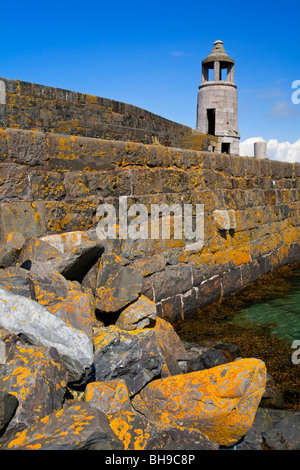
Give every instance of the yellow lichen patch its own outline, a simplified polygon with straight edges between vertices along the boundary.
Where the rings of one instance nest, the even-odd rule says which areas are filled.
[[[59,152],[59,156],[60,158],[75,159],[77,158],[75,154],[72,150],[72,140],[68,138],[58,137],[57,139],[59,146],[58,150]]]
[[[27,434],[27,430],[25,430],[20,433],[17,433],[16,435],[17,437],[11,441],[10,442],[8,445],[8,448],[16,447],[20,447],[27,443],[28,441]]]
[[[123,411],[116,413],[108,414],[107,416],[109,420],[111,428],[119,439],[123,442],[125,450],[131,449],[132,450],[142,450],[146,447],[150,434],[151,425],[143,418],[137,416],[134,412],[128,411]]]
[[[127,450],[131,442],[132,436],[132,425],[130,424],[134,419],[134,413],[126,412],[128,413],[119,413],[111,415],[107,415],[109,420],[111,428],[118,438],[122,441],[124,445],[124,449]]]
[[[255,359],[241,359],[241,360],[201,371],[159,379],[149,383],[133,400],[133,406],[149,418],[161,424],[168,424],[176,426],[185,426],[185,423],[200,430],[212,441],[222,445],[229,445],[236,441],[247,432],[252,424],[261,397],[265,390],[266,376],[266,368],[262,361]]]
[[[147,432],[144,432],[140,429],[136,429],[138,430],[134,430],[134,433],[139,434],[136,436],[134,436],[134,450],[144,450],[145,447],[150,436],[151,435]]]
[[[38,443],[34,445],[27,445],[26,449],[27,448],[29,450],[37,450],[41,448],[42,446],[42,445]]]
[[[242,264],[246,264],[250,262],[250,255],[249,244],[248,243],[242,245],[238,247],[232,247],[227,250],[228,260],[231,261],[237,266]]]

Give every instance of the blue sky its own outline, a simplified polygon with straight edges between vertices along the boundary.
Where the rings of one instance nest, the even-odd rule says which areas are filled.
[[[215,40],[221,39],[228,54],[236,60],[235,79],[238,87],[239,107],[239,128],[242,141],[260,136],[267,141],[271,139],[292,144],[300,139],[300,106],[291,102],[293,80],[300,80],[300,47],[299,30],[300,0],[283,2],[259,1],[243,2],[234,0],[230,2],[173,1],[91,1],[83,2],[54,0],[50,3],[37,1],[6,3],[1,4],[1,21],[0,76],[64,88],[114,99],[135,105],[191,127],[195,127],[196,117],[197,92],[201,77],[201,62],[211,51]]]

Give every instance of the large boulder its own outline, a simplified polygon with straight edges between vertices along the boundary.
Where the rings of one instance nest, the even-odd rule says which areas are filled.
[[[106,414],[116,413],[122,411],[133,411],[132,409],[128,391],[125,381],[122,379],[117,379],[113,380],[108,380],[104,382],[92,382],[87,385],[85,392],[85,401],[92,406],[94,406],[102,411]]]
[[[66,406],[57,411],[45,416],[37,423],[18,433],[2,446],[2,450],[87,450],[91,449],[104,450],[123,450],[124,446],[112,430],[109,423],[108,419],[104,413],[86,403],[76,403],[69,406]]]
[[[92,342],[93,336],[93,327],[96,320],[92,303],[91,298],[88,294],[84,293],[74,284],[70,282],[70,289],[65,297],[60,300],[58,300],[47,307],[50,312],[62,319],[65,323],[86,334]]]
[[[14,428],[20,425],[24,428],[42,418],[46,415],[61,408],[67,384],[67,370],[55,348],[43,348],[22,344],[16,344],[14,347],[14,355],[12,359],[0,368],[0,390],[16,397],[18,401],[18,405],[13,418],[9,424],[8,429]]]
[[[161,373],[161,377],[166,377],[181,374],[187,372],[187,355],[184,347],[179,337],[171,324],[167,321],[161,318],[157,317],[155,324],[151,329],[155,332],[158,342],[163,354],[164,362],[163,367]]]
[[[160,375],[164,361],[162,352],[159,346],[155,332],[150,329],[146,329],[131,331],[120,330],[117,326],[113,325],[107,327],[98,328],[94,330],[94,355],[95,381],[100,382],[115,379],[124,379],[130,395],[131,396],[138,392],[149,382]]]
[[[28,276],[28,271],[18,266],[8,267],[9,268],[0,269],[0,288],[6,289],[8,291],[14,294],[17,294],[29,298],[31,298],[30,284]]]
[[[202,433],[196,429],[186,428],[178,426],[173,426],[163,422],[159,424],[149,420],[144,416],[138,414],[131,411],[121,411],[107,415],[112,429],[123,443],[125,450],[188,450],[216,450],[220,447],[211,441]]]
[[[256,414],[252,427],[241,442],[236,447],[237,450],[300,450],[300,411],[290,410],[280,410],[259,408]]]
[[[139,329],[150,326],[150,325],[155,323],[156,317],[157,317],[156,304],[145,296],[141,295],[139,298],[123,310],[119,316],[115,324],[121,329],[128,330],[132,330]]]
[[[99,312],[109,313],[112,312],[117,312],[137,299],[142,291],[143,283],[143,277],[140,270],[132,267],[125,263],[122,258],[113,253],[103,254],[101,258],[97,280],[96,295],[96,307]]]
[[[206,370],[155,380],[148,384],[132,400],[133,407],[144,416],[159,423],[168,423],[175,426],[190,427],[200,430],[212,441],[220,445],[230,446],[236,443],[251,428],[261,397],[264,393],[266,380],[266,370],[265,365],[262,361],[255,359],[242,359],[231,363],[219,366]]]
[[[95,320],[96,320],[91,296],[83,292],[79,286],[74,282],[65,280],[65,277],[57,272],[51,272],[46,275],[44,274],[40,275],[29,272],[27,276],[29,281],[29,285],[31,294],[31,298],[35,300],[61,319],[67,324],[85,333],[92,339],[92,328]]]
[[[4,289],[0,289],[0,326],[8,330],[17,335],[22,334],[28,337],[33,344],[56,348],[68,368],[70,382],[77,382],[86,379],[89,375],[93,361],[93,345],[91,339],[84,333],[68,325],[60,318],[35,301],[21,296],[12,294]]]
[[[207,347],[196,344],[197,343],[184,342],[183,344],[185,348],[187,356],[187,372],[191,372],[203,370],[211,368],[229,362],[227,358],[222,351],[213,347]]]
[[[63,301],[67,296],[70,289],[69,283],[62,275],[57,272],[50,272],[46,274],[36,274],[27,271],[27,278],[29,283],[31,298],[47,308],[52,305],[55,305],[59,302]]]
[[[13,266],[17,263],[20,253],[25,242],[25,238],[23,234],[18,232],[13,232],[8,234],[2,245],[0,249],[0,268],[3,268]]]
[[[0,435],[1,435],[3,431],[7,426],[10,421],[14,415],[19,403],[19,402],[16,396],[4,391],[0,391]]]
[[[41,238],[34,237],[27,239],[27,240],[22,249],[19,258],[19,264],[27,263],[25,262],[30,261],[34,261],[44,263],[50,265],[51,260],[54,260],[63,256],[63,252],[57,248]]]
[[[60,273],[67,279],[73,281],[75,280],[81,282],[100,257],[104,251],[103,245],[96,241],[91,240],[86,232],[77,231],[75,232],[68,232],[64,234],[58,234],[46,236],[38,238],[30,238],[24,245],[20,255],[19,262],[21,266],[36,274],[46,274],[50,272]]]
[[[83,243],[91,241],[89,234],[85,231],[78,230],[76,231],[68,232],[57,234],[45,235],[39,238],[43,241],[47,243],[53,247],[57,250],[62,253],[70,252],[75,248],[83,244]]]

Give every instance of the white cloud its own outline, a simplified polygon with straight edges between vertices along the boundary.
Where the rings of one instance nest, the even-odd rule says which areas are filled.
[[[293,143],[287,142],[279,142],[275,139],[270,139],[267,143],[267,157],[270,159],[289,162],[300,162],[300,139]],[[254,142],[261,141],[265,140],[261,137],[251,137],[240,143],[240,155],[249,156],[254,156]]]

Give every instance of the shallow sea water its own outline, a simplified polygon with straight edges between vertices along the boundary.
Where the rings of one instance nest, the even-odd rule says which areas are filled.
[[[257,283],[246,287],[241,291],[216,303],[197,311],[193,317],[179,321],[173,326],[181,339],[188,342],[194,342],[201,345],[208,341],[214,344],[222,342],[237,345],[241,353],[241,357],[252,357],[260,359],[265,362],[268,372],[272,377],[276,385],[284,396],[285,408],[300,411],[300,364],[295,364],[292,359],[295,351],[294,341],[300,341],[300,264],[281,268],[276,272],[266,276]]]
[[[228,321],[242,325],[249,325],[250,323],[257,325],[268,323],[270,324],[270,332],[274,334],[280,339],[284,340],[289,343],[295,340],[300,340],[300,266],[289,275],[285,279],[286,288],[276,295],[276,291],[272,296],[268,296],[257,301],[249,301],[247,305],[237,310],[232,318],[228,317]]]

